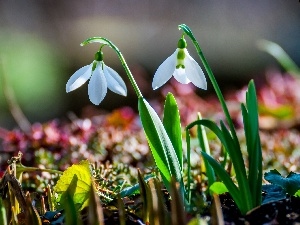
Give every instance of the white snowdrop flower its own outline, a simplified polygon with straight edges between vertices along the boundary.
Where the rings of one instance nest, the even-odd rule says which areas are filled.
[[[198,64],[189,54],[186,48],[187,44],[184,38],[181,38],[178,42],[178,47],[173,54],[166,59],[158,68],[153,78],[152,87],[154,90],[160,87],[168,81],[173,75],[175,79],[179,82],[183,84],[187,84],[191,82],[196,86],[205,90],[207,89],[207,84],[205,76],[202,70]]]
[[[100,51],[95,54],[95,60],[89,65],[83,67],[78,70],[71,76],[66,85],[66,93],[70,92],[78,88],[84,84],[89,79],[88,88],[88,93],[90,101],[95,105],[99,105],[104,98],[107,92],[107,88],[116,93],[125,96],[127,95],[127,89],[125,83],[117,72],[111,68],[105,65],[103,61],[103,53]]]

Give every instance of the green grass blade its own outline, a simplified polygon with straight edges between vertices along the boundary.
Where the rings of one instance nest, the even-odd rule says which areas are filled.
[[[166,97],[164,108],[163,124],[168,135],[171,141],[178,159],[180,166],[181,171],[182,169],[183,160],[182,145],[182,133],[181,128],[180,117],[178,108],[175,97],[170,93],[168,93]]]
[[[195,126],[196,124],[197,126],[197,135],[201,149],[209,155],[210,155],[210,151],[207,138],[205,129],[203,128],[205,127],[200,124],[200,121],[210,123],[214,123],[208,120],[203,120],[202,121],[201,116],[199,113],[199,119],[190,124],[186,127],[186,131],[187,151],[187,155],[188,167],[190,164],[190,139],[189,130]],[[208,185],[210,186],[211,184],[215,182],[215,175],[213,169],[208,162],[207,162],[204,157],[204,161],[206,170],[206,174],[208,178]],[[211,124],[212,129],[216,130],[216,132],[220,131],[216,124]],[[188,169],[188,186],[190,183],[190,175],[189,177],[190,171],[190,166]],[[188,197],[189,195],[189,189],[188,191]]]
[[[186,129],[186,134],[187,150],[187,195],[188,203],[192,202],[191,201],[191,161],[190,163],[191,159],[191,153],[190,138],[190,134],[188,129]]]
[[[128,187],[124,189],[119,193],[121,197],[122,198],[130,196],[134,194],[135,194],[139,193],[140,185],[139,183],[136,184],[130,187]],[[149,174],[144,177],[145,182],[147,182],[151,179],[156,177],[157,176],[153,174]]]
[[[208,128],[215,133],[218,138],[219,138],[222,144],[225,140],[221,130],[217,125],[216,123],[210,120],[206,119],[200,119],[202,120],[197,120],[189,124],[186,128],[187,129],[191,129],[193,126],[198,125],[202,125]]]
[[[252,197],[250,190],[248,181],[244,162],[240,148],[240,146],[235,144],[231,135],[230,134],[229,130],[225,127],[224,123],[221,120],[221,129],[224,136],[225,141],[223,144],[228,152],[233,164],[236,175],[236,178],[241,192],[241,196],[243,196],[243,204],[245,204],[245,207],[249,210],[253,208]]]
[[[249,84],[247,93],[246,94],[246,100],[247,110],[242,104],[242,108],[246,139],[248,153],[249,159],[249,175],[248,177],[250,189],[252,190],[252,198],[254,201],[254,206],[257,206],[261,204],[262,173],[262,155],[260,139],[259,134],[258,111],[258,106],[256,94],[255,87],[253,80],[251,80]]]
[[[160,172],[164,182],[168,190],[170,187],[171,177],[170,166],[166,155],[166,151],[165,148],[168,148],[167,144],[170,144],[165,140],[163,140],[159,141],[166,135],[162,135],[163,131],[161,127],[159,131],[156,127],[160,123],[155,121],[159,120],[155,114],[154,110],[148,110],[149,106],[147,102],[143,99],[139,99],[139,110],[140,116],[145,133],[153,156],[156,164]]]
[[[161,121],[158,116],[154,110],[144,98],[139,98],[138,104],[140,116],[145,133],[152,153],[156,164],[163,178],[164,183],[170,192],[171,175],[175,177],[176,181],[180,183],[181,193],[184,197],[185,194],[183,180],[179,162],[175,152],[174,148],[166,131]]]
[[[209,156],[210,154],[210,150],[206,133],[205,128],[204,126],[200,125],[198,125],[197,128],[197,135],[199,142],[199,144],[202,150],[205,151]],[[213,169],[210,164],[209,164],[207,160],[204,160],[206,170],[206,174],[208,179],[208,187],[213,184],[216,180],[215,178],[215,174]],[[198,115],[199,119],[202,119],[200,114]]]
[[[207,127],[213,131],[217,136],[229,154],[232,160],[235,169],[240,191],[233,193],[231,192],[236,190],[231,187],[233,183],[230,177],[221,165],[218,162],[210,160],[213,158],[206,157],[207,153],[201,152],[204,157],[211,165],[215,171],[220,177],[232,195],[238,195],[233,198],[243,199],[240,204],[239,208],[244,214],[252,208],[252,201],[247,178],[246,173],[245,167],[240,148],[233,139],[223,122],[221,122],[221,130],[216,124],[216,123],[209,120],[203,120],[198,120],[190,124],[188,128],[192,127],[195,124],[199,124]],[[228,182],[228,178],[229,178],[232,183]]]
[[[229,175],[223,167],[213,158],[207,154],[203,151],[201,153],[204,158],[208,161],[213,168],[216,173],[223,182],[224,183],[235,202],[243,214],[247,212],[247,210],[244,205],[242,200],[240,191],[236,185],[234,183]]]

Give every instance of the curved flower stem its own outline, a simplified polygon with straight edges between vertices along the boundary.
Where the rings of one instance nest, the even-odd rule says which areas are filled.
[[[237,139],[233,123],[229,113],[229,111],[226,104],[223,96],[220,89],[218,84],[212,71],[201,49],[199,44],[195,38],[192,32],[188,26],[184,24],[182,24],[178,26],[178,28],[183,30],[185,34],[189,36],[192,41],[201,60],[205,68],[217,95],[218,98],[220,102],[226,117],[228,123],[230,127],[231,132],[234,137],[235,141],[237,141]]]
[[[102,37],[94,37],[90,38],[81,43],[81,46],[83,46],[90,43],[98,43],[106,45],[113,49],[117,54],[126,73],[127,74],[130,81],[138,98],[142,98],[143,96],[128,66],[121,52],[117,47],[117,46],[107,39]]]
[[[224,112],[230,131],[226,128],[225,124],[221,121],[220,137],[223,137],[225,143],[223,143],[232,159],[233,164],[236,171],[236,177],[238,184],[239,189],[245,201],[241,207],[241,211],[245,213],[253,208],[253,204],[249,185],[247,176],[245,168],[245,164],[243,159],[239,141],[236,133],[235,128],[228,109],[223,96],[211,69],[201,49],[190,28],[184,24],[179,25],[179,29],[182,29],[185,34],[190,37],[204,66],[211,81]]]

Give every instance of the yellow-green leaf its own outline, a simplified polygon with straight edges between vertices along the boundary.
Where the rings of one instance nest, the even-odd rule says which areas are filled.
[[[80,210],[87,206],[91,188],[92,183],[89,162],[88,160],[84,160],[77,164],[73,165],[66,170],[60,178],[54,188],[55,194],[56,192],[58,196],[57,200],[63,208],[64,206],[64,198],[66,195],[66,191],[72,197],[73,201],[76,206],[77,210]]]

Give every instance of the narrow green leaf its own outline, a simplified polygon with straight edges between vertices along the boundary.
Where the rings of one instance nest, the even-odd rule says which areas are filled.
[[[222,133],[224,137],[224,142],[223,144],[228,152],[233,164],[235,170],[237,175],[237,179],[239,179],[239,173],[241,178],[246,180],[247,178],[245,166],[244,162],[240,148],[240,146],[235,144],[229,130],[226,127],[222,121],[221,122],[221,127]]]
[[[197,134],[199,142],[201,149],[207,153],[208,155],[212,155],[210,153],[210,148],[208,142],[207,136],[206,134],[205,127],[201,125],[198,125],[197,128]],[[206,170],[206,174],[208,179],[208,186],[209,186],[215,182],[215,174],[212,167],[210,165],[205,159],[204,161]],[[200,112],[198,115],[199,120],[200,119],[202,119],[201,116]]]
[[[139,102],[139,112],[143,127],[153,156],[156,164],[161,174],[163,179],[166,185],[170,186],[169,185],[171,178],[169,162],[168,162],[165,148],[168,148],[167,144],[172,144],[162,139],[167,135],[162,135],[164,129],[160,127],[157,128],[159,122],[157,122],[159,119],[154,110],[149,105],[145,100],[140,98],[138,104]]]
[[[243,104],[241,104],[241,108],[243,120],[245,136],[246,140],[246,144],[248,153],[248,155],[251,155],[251,152],[248,152],[252,150],[252,148],[250,148],[251,134],[250,136],[251,132],[249,129],[249,117],[247,109],[245,105]]]
[[[130,187],[128,187],[124,189],[119,193],[121,197],[121,198],[135,194],[139,193],[140,185],[139,183],[136,184]],[[153,174],[148,174],[150,175],[146,175],[144,179],[145,181],[146,182],[150,180],[152,178],[157,177]]]
[[[222,143],[226,142],[225,141],[223,134],[221,130],[217,125],[216,123],[210,120],[204,119],[200,119],[202,120],[197,120],[188,125],[186,129],[190,129],[195,125],[202,125],[208,128],[212,131],[214,132],[221,142]]]
[[[242,200],[242,195],[241,197],[240,191],[235,184],[234,184],[229,175],[223,167],[214,159],[203,151],[201,153],[203,157],[207,160],[214,169],[214,170],[216,173],[224,183],[235,202],[241,211],[241,212],[245,214],[248,210],[246,209]]]
[[[246,102],[247,110],[242,106],[244,126],[246,137],[247,149],[248,153],[249,165],[249,174],[248,179],[250,188],[252,192],[252,198],[254,201],[254,207],[260,205],[262,200],[261,198],[262,178],[262,153],[259,133],[258,112],[258,106],[256,94],[255,87],[253,80],[249,82],[247,93],[246,91]]]
[[[221,122],[221,129],[224,136],[225,141],[224,145],[229,154],[230,157],[236,173],[236,177],[239,187],[241,194],[242,197],[243,195],[243,203],[247,209],[248,210],[252,209],[253,207],[252,198],[246,173],[245,165],[244,162],[241,151],[240,146],[235,143],[229,131],[226,127],[222,121]]]
[[[70,189],[65,192],[64,201],[63,206],[64,204],[65,216],[65,221],[66,225],[79,225],[81,224],[79,220],[78,222],[78,211],[77,206],[76,206],[72,196],[73,196],[72,192],[74,191],[70,190]]]
[[[73,195],[71,196],[73,199],[74,203],[78,208],[79,206],[78,210],[80,210],[87,206],[88,206],[88,202],[90,194],[91,184],[92,186],[91,174],[88,160],[84,160],[79,163],[80,164],[74,165],[73,165],[66,170],[60,178],[54,188],[54,190],[58,195],[57,202],[61,202],[63,195],[68,189],[73,191]],[[73,180],[76,179],[76,182]]]
[[[191,173],[191,151],[190,138],[190,134],[188,129],[186,129],[186,135],[187,151],[187,199],[190,204],[191,200],[191,178],[192,180]]]
[[[163,124],[168,135],[171,141],[174,148],[180,165],[180,169],[182,170],[183,157],[182,150],[182,133],[181,129],[180,116],[178,108],[175,97],[171,94],[173,93],[168,93],[166,97],[164,108]]]
[[[156,164],[162,176],[164,183],[169,191],[170,189],[171,176],[175,176],[176,181],[180,182],[181,192],[184,196],[184,186],[181,172],[180,168],[180,164],[177,157],[173,146],[161,121],[158,116],[154,110],[144,98],[139,98],[138,104],[140,116],[145,133],[153,156]]]

